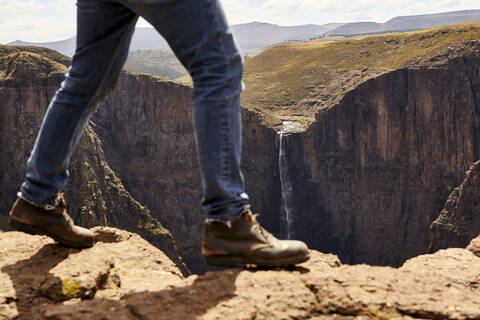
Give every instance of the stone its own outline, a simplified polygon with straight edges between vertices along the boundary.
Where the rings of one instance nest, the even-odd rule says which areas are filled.
[[[181,270],[163,253],[136,234],[111,228],[97,227],[91,230],[100,235],[96,245],[92,248],[81,250],[60,246],[48,237],[27,235],[19,232],[7,232],[0,234],[0,280],[0,319],[15,319],[18,314],[20,319],[43,319],[42,312],[51,305],[71,305],[63,303],[95,299],[110,299],[117,300],[125,294],[132,292],[161,290],[171,285],[180,283],[183,278]],[[105,234],[111,235],[108,239]]]
[[[270,269],[236,268],[208,272],[203,275],[192,275],[186,278],[168,257],[136,234],[112,228],[98,227],[93,229],[99,242],[92,248],[81,250],[62,247],[46,237],[32,236],[17,232],[3,232],[0,236],[0,319],[36,320],[171,319],[315,319],[319,320],[376,319],[480,319],[480,258],[467,249],[454,248],[412,258],[398,268],[363,265],[342,265],[336,256],[311,250],[311,260],[295,267]]]
[[[473,239],[467,247],[467,249],[473,253],[475,255],[479,257],[480,257],[480,237],[476,237],[478,238]]]

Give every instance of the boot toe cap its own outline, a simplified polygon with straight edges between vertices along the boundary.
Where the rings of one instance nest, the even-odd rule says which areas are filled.
[[[84,248],[92,247],[95,243],[95,238],[94,233],[90,230],[82,227],[76,226],[74,226],[73,229],[75,237],[74,238],[76,239],[72,239],[72,241],[77,247]]]

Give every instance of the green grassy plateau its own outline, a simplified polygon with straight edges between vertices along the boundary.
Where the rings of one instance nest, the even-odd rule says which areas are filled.
[[[307,125],[313,121],[315,113],[322,108],[327,108],[335,104],[347,92],[367,80],[396,69],[411,68],[433,67],[443,64],[453,57],[468,55],[480,48],[480,21],[418,31],[367,37],[337,41],[319,41],[286,43],[267,50],[251,58],[247,59],[245,69],[246,90],[243,96],[243,105],[250,109],[254,109],[278,119],[297,121]]]
[[[8,55],[15,53],[24,52],[28,52],[42,56],[49,59],[66,66],[70,65],[71,58],[68,57],[56,51],[47,48],[31,46],[18,46],[0,45],[0,57]]]

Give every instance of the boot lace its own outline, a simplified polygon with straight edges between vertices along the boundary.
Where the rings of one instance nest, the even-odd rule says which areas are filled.
[[[257,213],[253,214],[250,210],[249,212],[250,213],[249,215],[251,218],[251,220],[253,223],[254,228],[260,231],[260,232],[264,237],[266,240],[270,241],[275,237],[260,225],[261,224],[257,221],[257,217],[261,214]]]
[[[71,223],[73,223],[73,222],[72,218],[68,215],[67,210],[67,205],[63,191],[62,193],[59,193],[56,200],[56,209],[63,215],[65,219]]]
[[[66,202],[63,191],[62,193],[59,193],[59,194],[56,201],[56,207],[61,210],[66,209],[67,205]]]

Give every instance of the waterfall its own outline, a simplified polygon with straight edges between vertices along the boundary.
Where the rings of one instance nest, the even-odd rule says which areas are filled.
[[[281,191],[282,197],[281,206],[282,220],[285,224],[286,235],[287,239],[291,239],[294,235],[293,224],[293,206],[292,187],[290,181],[287,158],[286,157],[283,139],[283,132],[279,132],[279,171],[281,186]]]

